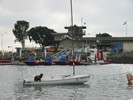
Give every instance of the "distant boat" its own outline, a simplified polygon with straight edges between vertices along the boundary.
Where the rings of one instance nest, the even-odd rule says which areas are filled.
[[[11,63],[11,60],[0,60],[0,63]]]
[[[40,86],[45,85],[67,85],[78,84],[82,84],[87,82],[90,77],[90,75],[78,75],[74,76],[69,76],[63,77],[60,79],[55,79],[43,80],[38,82],[34,81],[30,81],[26,80],[28,81],[24,80],[23,85],[26,86],[38,86],[42,85]]]
[[[36,58],[31,57],[27,59],[29,60],[24,62],[26,65],[52,65],[52,59],[49,57],[44,60],[38,61],[37,62]]]

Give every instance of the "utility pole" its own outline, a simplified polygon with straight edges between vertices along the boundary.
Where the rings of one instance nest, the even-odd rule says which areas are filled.
[[[4,33],[2,34],[1,35],[1,61],[3,58],[3,35],[7,34],[8,33]]]

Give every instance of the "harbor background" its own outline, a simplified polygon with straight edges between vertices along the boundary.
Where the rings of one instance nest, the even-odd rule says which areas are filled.
[[[88,82],[82,85],[67,85],[51,86],[31,87],[23,87],[23,79],[27,79],[32,78],[36,75],[42,73],[44,74],[44,78],[49,78],[72,74],[72,66],[66,65],[67,66],[62,66],[56,65],[58,66],[53,65],[49,66],[28,66],[8,65],[0,66],[0,80],[1,78],[0,87],[0,99],[3,100],[132,100],[133,98],[133,86],[128,86],[127,83],[126,74],[129,72],[133,72],[133,69],[132,64],[109,64],[105,65],[91,65],[83,66],[85,65],[80,66],[76,66],[76,73],[77,75],[84,74],[90,74],[91,76]]]

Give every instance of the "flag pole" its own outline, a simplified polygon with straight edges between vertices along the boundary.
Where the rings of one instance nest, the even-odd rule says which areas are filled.
[[[126,22],[126,38],[127,36],[127,20]]]
[[[126,29],[126,38],[127,36],[127,21],[126,21],[122,24],[125,25]]]

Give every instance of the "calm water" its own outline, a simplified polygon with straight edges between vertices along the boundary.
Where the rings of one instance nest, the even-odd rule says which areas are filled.
[[[129,72],[133,72],[133,65],[116,64],[113,64],[109,65],[100,65],[76,66],[76,74],[90,74],[91,76],[90,80],[85,84],[83,85],[76,85],[52,86],[32,87],[23,87],[22,83],[23,79],[33,78],[36,74],[44,73],[44,78],[57,77],[64,75],[72,74],[72,66],[11,66],[7,65],[3,66],[0,66],[0,100],[133,100],[133,86],[127,86],[126,73]]]

